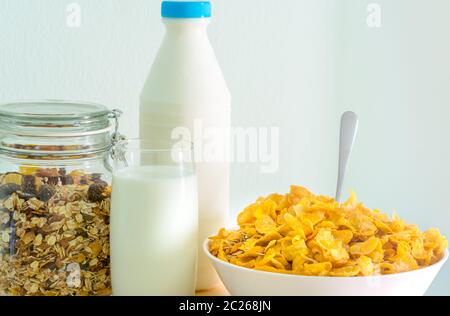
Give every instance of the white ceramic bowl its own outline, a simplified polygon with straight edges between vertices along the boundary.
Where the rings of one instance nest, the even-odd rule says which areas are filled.
[[[354,296],[376,296],[380,295],[403,296],[419,296],[424,295],[438,273],[449,257],[448,249],[440,261],[430,266],[416,270],[395,274],[365,277],[327,277],[292,275],[260,271],[242,267],[225,262],[210,254],[208,246],[209,239],[203,243],[203,249],[213,265],[230,294],[236,296],[341,296],[345,295]]]

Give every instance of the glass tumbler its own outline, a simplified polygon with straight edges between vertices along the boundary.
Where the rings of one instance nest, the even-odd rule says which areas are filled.
[[[175,146],[175,144],[140,140],[126,140],[115,147],[114,154],[113,190],[111,205],[111,270],[113,295],[123,296],[170,295],[182,296],[194,294],[196,277],[198,225],[197,186],[192,155],[192,146]]]

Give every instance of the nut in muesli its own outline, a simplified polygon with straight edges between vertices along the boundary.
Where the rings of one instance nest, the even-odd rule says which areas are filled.
[[[108,191],[107,190],[108,185],[104,182],[97,182],[90,185],[89,184],[88,193],[88,197],[89,201],[96,202],[100,202],[104,200],[107,195],[104,193]]]
[[[111,295],[111,288],[109,262],[109,213],[111,188],[107,183],[99,179],[99,175],[90,175],[77,171],[67,175],[64,169],[22,169],[20,173],[0,174],[0,295]]]
[[[2,199],[9,196],[15,192],[20,190],[21,187],[19,185],[12,183],[6,183],[8,184],[0,185],[0,199]]]

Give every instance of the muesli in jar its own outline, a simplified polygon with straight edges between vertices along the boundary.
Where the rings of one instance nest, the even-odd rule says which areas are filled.
[[[111,285],[109,263],[109,217],[111,186],[103,180],[101,174],[90,174],[77,170],[68,172],[63,168],[20,167],[19,172],[11,172],[0,174],[0,295],[111,295]]]

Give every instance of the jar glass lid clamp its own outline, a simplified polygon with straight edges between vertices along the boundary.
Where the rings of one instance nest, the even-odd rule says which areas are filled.
[[[126,166],[128,166],[128,162],[127,162],[125,153],[126,149],[127,141],[127,137],[119,133],[119,118],[123,113],[120,109],[115,109],[111,111],[109,117],[114,120],[114,131],[112,135],[112,144],[111,155],[112,159],[122,162]]]

